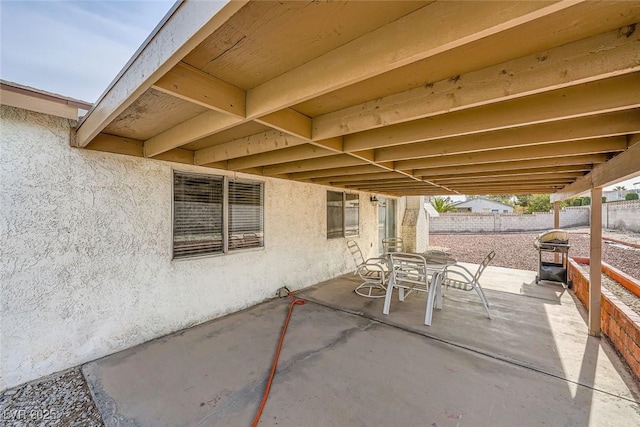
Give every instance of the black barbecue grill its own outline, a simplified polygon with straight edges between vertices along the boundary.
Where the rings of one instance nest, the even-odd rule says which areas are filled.
[[[571,283],[568,281],[567,272],[567,261],[569,248],[570,248],[568,235],[567,231],[554,229],[540,234],[536,239],[534,245],[539,252],[538,265],[538,273],[536,277],[536,284],[543,280],[547,281],[560,282],[567,287],[571,287]]]

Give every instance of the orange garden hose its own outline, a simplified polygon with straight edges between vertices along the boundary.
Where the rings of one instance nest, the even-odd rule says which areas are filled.
[[[293,309],[295,305],[304,305],[306,301],[295,298],[291,292],[287,292],[291,301],[286,319],[283,326],[271,370],[270,374],[260,405],[252,424],[252,427],[256,427],[260,420],[261,415],[265,406],[270,390],[275,373],[285,336],[292,313]]]

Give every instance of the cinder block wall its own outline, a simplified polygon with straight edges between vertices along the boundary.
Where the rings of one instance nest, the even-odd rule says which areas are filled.
[[[636,200],[632,201],[622,201],[607,203],[603,204],[603,223],[605,227],[611,229],[631,231],[640,233],[640,200]]]
[[[516,231],[538,231],[552,229],[554,224],[552,212],[531,214],[509,213],[444,213],[438,217],[430,218],[429,224],[431,233],[494,233]],[[589,207],[569,207],[560,211],[560,227],[564,228],[589,225]]]

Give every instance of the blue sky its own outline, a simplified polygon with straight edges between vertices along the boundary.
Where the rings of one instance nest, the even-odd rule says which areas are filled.
[[[95,1],[91,0],[75,1],[14,1],[0,0],[0,78],[9,81],[89,102],[95,102],[134,53],[173,5],[175,0],[121,1]]]

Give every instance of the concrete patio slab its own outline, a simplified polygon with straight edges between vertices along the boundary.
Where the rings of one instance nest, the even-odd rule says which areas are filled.
[[[434,310],[432,326],[422,325],[425,308],[425,295],[412,295],[404,302],[399,302],[395,292],[389,316],[382,315],[383,298],[364,301],[348,289],[358,286],[358,279],[352,275],[342,276],[342,284],[337,280],[328,281],[309,288],[302,293],[304,297],[327,306],[352,312],[429,337],[496,358],[630,399],[640,396],[637,385],[613,349],[605,340],[589,338],[586,323],[586,312],[572,293],[555,284],[535,284],[535,272],[497,267],[488,267],[480,280],[491,306],[492,318],[488,320],[476,293],[451,289],[446,291],[442,310]],[[464,264],[474,272],[477,265]]]
[[[393,301],[390,316],[382,316],[382,301],[355,296],[354,276],[344,276],[307,289],[300,296],[314,301],[295,308],[272,389],[260,425],[304,426],[465,426],[609,426],[632,425],[640,419],[637,386],[604,340],[587,337],[583,319],[568,292],[557,297],[557,288],[537,289],[534,298],[517,289],[523,283],[515,283],[509,291],[486,288],[494,319],[487,320],[473,294],[448,291],[443,310],[435,312],[432,328],[421,326],[424,309],[422,297],[411,296],[405,303]],[[82,368],[107,426],[249,426],[259,404],[289,300],[277,299],[89,363]]]

